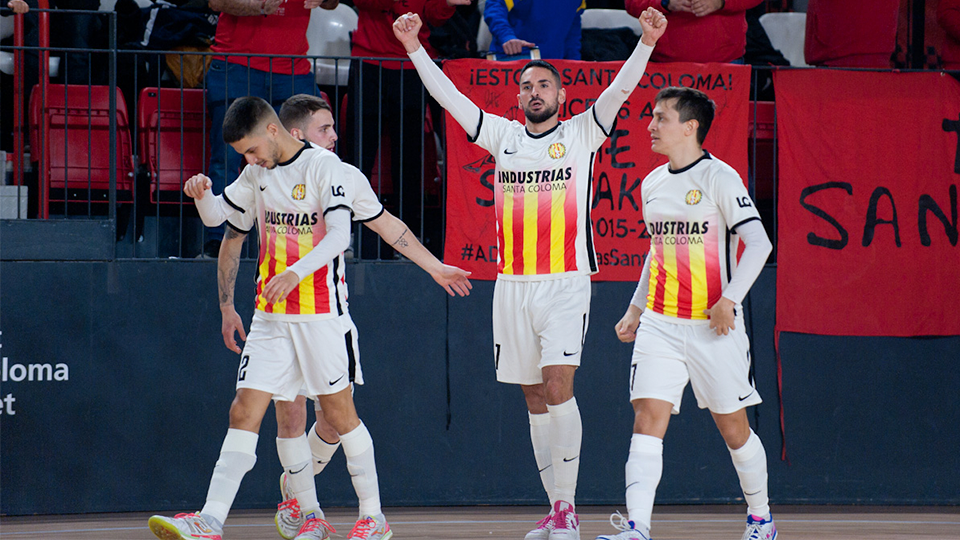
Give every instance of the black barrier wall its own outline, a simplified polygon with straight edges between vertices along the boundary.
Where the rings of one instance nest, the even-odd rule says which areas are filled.
[[[4,515],[131,511],[186,512],[201,507],[225,431],[238,358],[221,344],[215,260],[93,262],[0,262],[0,406],[0,501]],[[470,298],[450,298],[413,264],[365,263],[349,265],[350,309],[360,332],[361,358],[367,384],[355,391],[359,412],[374,437],[384,505],[545,504],[529,442],[528,426],[520,389],[495,383],[491,348],[491,282],[476,282]],[[770,467],[770,492],[774,503],[960,504],[960,401],[955,397],[960,384],[960,337],[920,339],[822,337],[787,333],[781,338],[787,461],[782,461],[773,334],[775,269],[767,268],[755,286],[748,306],[759,390],[766,401],[749,414],[765,445]],[[633,420],[626,390],[631,347],[617,342],[612,331],[634,289],[633,283],[595,283],[591,321],[576,390],[585,428],[577,502],[623,508],[624,464]],[[727,452],[706,411],[698,410],[688,389],[681,415],[673,419],[665,444],[664,472],[658,495],[659,503],[737,503],[740,489]],[[279,502],[273,410],[262,426],[257,465],[246,477],[234,505],[238,508],[269,508]],[[356,505],[341,452],[320,476],[319,495],[324,506]],[[253,262],[242,263],[237,310],[252,314]]]

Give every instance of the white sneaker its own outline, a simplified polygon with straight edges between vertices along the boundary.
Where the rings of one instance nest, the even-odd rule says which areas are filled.
[[[335,533],[336,531],[332,525],[323,519],[319,518],[310,518],[303,524],[294,540],[328,540],[330,537],[330,533]]]
[[[552,512],[536,523],[536,527],[525,535],[525,540],[548,540],[551,532],[554,527],[554,516]]]
[[[275,515],[275,522],[279,535],[287,540],[293,540],[298,534],[305,522],[295,495],[290,489],[288,485],[288,474],[285,472],[280,475],[280,485],[282,501],[278,506],[278,509]]]
[[[747,520],[747,526],[744,534],[741,540],[775,540],[778,535],[776,527],[771,515],[769,513],[766,519],[757,517],[752,515],[748,515]]]
[[[637,530],[635,522],[627,519],[618,511],[610,516],[610,522],[613,527],[621,532],[613,535],[606,535],[598,536],[596,540],[650,540],[649,531],[643,532]]]
[[[210,523],[198,513],[181,513],[172,518],[156,515],[149,518],[148,525],[151,531],[161,540],[222,540],[222,526]]]
[[[375,516],[364,516],[359,519],[347,537],[348,540],[354,539],[363,540],[389,540],[393,534],[383,514],[382,513]]]
[[[549,535],[549,540],[580,540],[579,527],[579,519],[572,505],[564,501],[556,501],[553,508],[554,520],[554,526]]]

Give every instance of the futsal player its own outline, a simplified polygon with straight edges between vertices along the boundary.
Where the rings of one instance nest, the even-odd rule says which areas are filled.
[[[255,312],[238,369],[236,398],[230,408],[230,425],[212,476],[205,505],[198,514],[181,514],[173,518],[153,516],[148,524],[160,539],[221,540],[223,525],[244,475],[255,465],[259,426],[271,400],[294,401],[302,387],[321,404],[325,417],[339,434],[363,517],[347,538],[386,540],[393,534],[380,508],[379,490],[372,438],[354,409],[351,380],[362,384],[356,329],[347,310],[343,252],[348,247],[355,188],[335,154],[298,140],[283,128],[273,108],[260,97],[239,98],[228,108],[223,125],[224,140],[243,156],[248,164],[237,180],[216,196],[209,192],[212,184],[208,177],[199,174],[186,181],[183,191],[194,200],[204,224],[213,227],[239,214],[255,213],[259,228],[261,253]],[[306,518],[295,539],[324,540],[335,530],[322,516],[312,476],[293,489]],[[311,467],[311,452],[304,436],[278,448],[285,470]]]
[[[667,27],[666,17],[651,7],[639,17],[643,32],[640,42],[611,84],[586,111],[560,123],[559,108],[566,98],[557,69],[545,61],[531,61],[521,70],[518,102],[526,118],[525,125],[485,112],[459,91],[426,54],[417,37],[422,21],[410,12],[394,21],[394,34],[403,45],[429,92],[465,130],[470,140],[490,152],[496,161],[495,207],[498,238],[498,271],[493,303],[494,365],[499,382],[521,385],[527,405],[534,454],[552,511],[526,536],[527,540],[578,540],[580,524],[574,507],[582,434],[581,416],[573,393],[574,373],[580,362],[588,322],[591,287],[590,276],[598,271],[589,215],[592,167],[596,151],[610,134],[622,105],[639,83],[654,46]]]
[[[306,421],[305,398],[301,393],[295,401],[275,401],[278,432],[278,450],[292,440],[306,437],[312,456],[312,468],[287,468],[281,475],[281,501],[274,519],[280,535],[288,540],[296,536],[305,519],[294,492],[294,487],[311,480],[324,469],[340,446],[340,437],[335,428],[326,420],[316,400],[316,422],[305,436]],[[422,268],[451,295],[467,296],[472,286],[467,277],[469,273],[459,268],[443,264],[419,242],[402,221],[383,208],[365,176],[354,166],[342,162],[343,173],[351,178],[356,188],[353,204],[353,218],[376,232],[395,249]],[[245,339],[243,324],[234,307],[234,290],[242,245],[253,226],[253,216],[248,213],[230,218],[218,259],[218,277],[223,338],[227,348],[238,353],[242,352],[235,342],[236,334]],[[299,93],[287,99],[279,111],[279,118],[284,127],[296,138],[331,151],[335,149],[337,137],[329,104],[321,97]]]
[[[759,438],[750,428],[745,409],[762,401],[749,377],[750,358],[741,302],[765,265],[771,247],[757,211],[737,171],[702,148],[715,114],[715,103],[702,92],[689,88],[669,87],[658,92],[649,129],[652,151],[667,156],[669,162],[653,170],[641,183],[642,213],[651,235],[650,249],[635,293],[625,313],[614,329],[622,342],[635,341],[629,385],[635,420],[626,468],[627,518],[615,514],[610,520],[621,532],[597,540],[649,540],[654,494],[661,478],[663,442],[671,415],[679,413],[684,386],[690,382],[700,408],[709,409],[731,455],[748,508],[747,526],[742,540],[774,540],[778,534],[769,509],[766,454]],[[738,263],[736,255],[739,239],[746,245]]]

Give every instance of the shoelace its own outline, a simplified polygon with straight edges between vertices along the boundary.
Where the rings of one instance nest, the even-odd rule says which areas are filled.
[[[555,518],[554,514],[550,514],[538,521],[536,525],[537,525],[536,529],[539,530],[543,529],[548,528],[549,524],[552,523]]]
[[[374,519],[370,517],[368,517],[358,521],[349,534],[347,538],[357,538],[366,539],[372,530],[376,528],[376,523]]]
[[[296,520],[299,520],[301,516],[300,513],[300,508],[298,502],[296,498],[292,498],[282,502],[283,503],[278,504],[278,511],[287,510],[291,510],[291,517]]]
[[[609,520],[611,525],[616,529],[620,531],[625,531],[634,529],[633,524],[618,511],[610,516]],[[616,518],[618,522],[614,522]]]
[[[574,513],[570,508],[565,508],[555,514],[554,519],[554,525],[556,529],[570,529],[576,527],[571,527],[571,520],[570,515]]]
[[[319,518],[313,518],[306,521],[299,531],[298,535],[307,532],[312,532],[317,530],[322,527],[332,533],[336,533],[335,528],[330,523],[323,519]]]

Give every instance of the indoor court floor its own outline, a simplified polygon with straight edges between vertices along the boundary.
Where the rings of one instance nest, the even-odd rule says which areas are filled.
[[[778,526],[778,540],[902,540],[960,540],[960,507],[775,506],[773,510]],[[533,506],[474,506],[461,507],[389,508],[385,510],[396,540],[462,540],[473,539],[520,540],[547,509]],[[80,540],[150,540],[155,538],[146,525],[149,513],[117,513],[61,516],[24,516],[0,518],[0,539]],[[745,526],[744,508],[740,506],[657,506],[654,511],[653,533],[656,540],[739,540]],[[225,529],[224,540],[272,540],[280,538],[273,525],[273,512],[264,510],[237,510],[232,512]],[[581,521],[581,539],[592,540],[598,535],[614,532],[608,521],[612,507],[584,506],[579,509]],[[334,508],[326,511],[327,518],[338,531],[332,539],[345,539],[357,516],[353,508]]]

